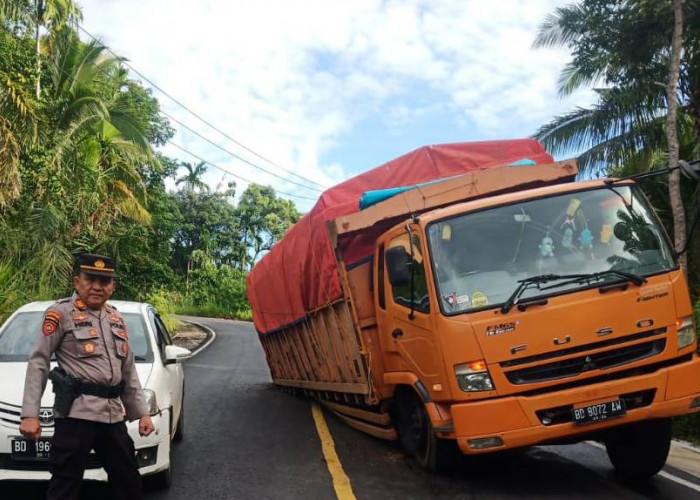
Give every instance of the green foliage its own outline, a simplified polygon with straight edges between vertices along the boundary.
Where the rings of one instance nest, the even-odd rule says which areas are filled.
[[[172,315],[176,313],[176,304],[182,300],[181,296],[175,292],[169,292],[164,289],[155,289],[147,294],[146,301],[155,307],[160,314],[165,324],[166,328],[170,331],[176,331],[181,322]]]
[[[568,47],[572,52],[572,61],[563,69],[560,81],[560,93],[565,95],[584,85],[601,84],[605,88],[597,89],[598,102],[589,108],[580,108],[556,117],[537,131],[534,136],[541,140],[550,151],[560,155],[583,151],[578,158],[580,166],[585,173],[596,173],[628,164],[633,159],[638,171],[649,170],[652,166],[647,160],[667,148],[664,130],[666,107],[665,85],[668,79],[674,19],[672,3],[649,0],[582,0],[575,4],[558,8],[541,24],[535,47]],[[679,137],[681,144],[681,157],[690,158],[700,144],[700,0],[687,0],[684,4],[684,49],[679,80]]]
[[[115,256],[118,263],[118,281],[114,299],[152,301],[172,328],[172,314],[178,311],[250,319],[250,309],[245,296],[245,271],[300,216],[291,202],[277,198],[272,188],[250,185],[238,207],[234,204],[235,182],[212,189],[202,180],[207,165],[184,163],[155,152],[153,147],[164,145],[175,133],[151,91],[130,79],[121,61],[98,42],[82,43],[71,23],[81,18],[80,10],[72,0],[7,0],[0,3],[0,235],[0,322],[20,304],[30,300],[53,299],[71,294],[71,272],[74,255],[88,250]],[[37,24],[43,27],[38,46],[35,39]],[[178,189],[170,193],[165,186],[174,180]]]

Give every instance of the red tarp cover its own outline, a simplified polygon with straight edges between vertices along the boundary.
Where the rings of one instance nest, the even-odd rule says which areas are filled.
[[[306,313],[334,301],[342,296],[342,292],[335,259],[326,226],[328,220],[359,211],[359,199],[365,191],[420,183],[515,161],[522,158],[529,158],[540,164],[552,163],[553,159],[536,140],[529,139],[445,144],[422,147],[328,189],[324,192],[311,210],[286,232],[284,237],[252,269],[247,280],[247,293],[253,312],[253,319],[257,330],[265,333],[304,318]],[[369,256],[374,250],[373,244],[368,244],[366,249],[353,249],[353,255]]]

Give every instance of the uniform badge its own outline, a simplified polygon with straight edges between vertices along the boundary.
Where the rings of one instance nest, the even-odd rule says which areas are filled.
[[[42,326],[42,331],[44,335],[50,335],[54,333],[57,329],[59,325],[62,315],[58,311],[50,310],[46,312],[44,320]]]
[[[94,337],[98,335],[97,331],[94,329],[92,329],[89,331],[90,335]]]
[[[87,321],[88,319],[88,315],[84,313],[81,313],[77,311],[73,310],[71,313],[71,315],[74,321]]]
[[[122,343],[119,349],[123,355],[126,355],[128,352],[128,347],[126,343]]]
[[[81,311],[85,311],[87,308],[87,307],[83,299],[79,297],[77,297],[74,302],[75,302],[76,307]]]
[[[105,263],[103,260],[99,259],[97,259],[94,263],[94,267],[98,268],[99,269],[104,269],[105,267]]]
[[[116,335],[122,338],[123,339],[128,340],[128,334],[126,330],[120,329],[118,330],[116,330]]]
[[[95,344],[91,342],[88,342],[83,345],[84,352],[88,354],[93,354],[95,351]]]

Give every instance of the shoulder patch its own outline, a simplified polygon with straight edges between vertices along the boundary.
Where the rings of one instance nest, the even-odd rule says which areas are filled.
[[[42,333],[47,336],[53,334],[57,330],[62,317],[61,313],[54,309],[50,309],[45,313],[44,320],[42,326]]]

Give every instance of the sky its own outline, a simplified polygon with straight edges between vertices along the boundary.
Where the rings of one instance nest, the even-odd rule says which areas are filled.
[[[170,157],[196,163],[202,158],[211,164],[204,179],[214,188],[235,180],[240,194],[250,182],[273,186],[282,197],[293,199],[302,212],[309,210],[323,189],[427,144],[527,137],[558,114],[593,102],[593,93],[585,88],[562,100],[557,93],[557,78],[571,56],[566,49],[532,49],[538,27],[549,13],[573,0],[210,0],[77,0],[84,14],[83,28],[128,61],[128,65],[176,99],[179,104],[154,89],[163,111],[205,138],[173,122],[177,135],[161,150]],[[209,127],[180,105],[184,105],[218,129]],[[131,75],[151,87],[140,75]]]

